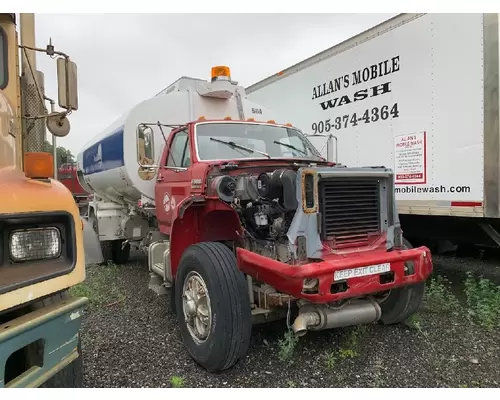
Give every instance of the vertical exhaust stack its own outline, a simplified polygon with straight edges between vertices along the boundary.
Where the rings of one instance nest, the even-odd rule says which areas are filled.
[[[36,70],[36,52],[21,47],[22,72],[21,76],[22,94],[21,102],[23,121],[23,144],[24,152],[40,152],[44,151],[46,135],[45,118],[33,119],[29,118],[46,114],[44,100],[44,88],[43,84],[44,78],[43,73]],[[36,47],[35,40],[35,19],[33,13],[20,13],[20,37],[22,46]]]

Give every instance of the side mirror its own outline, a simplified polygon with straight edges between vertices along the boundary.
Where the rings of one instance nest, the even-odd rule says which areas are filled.
[[[77,78],[77,67],[75,63],[66,58],[61,57],[57,59],[58,94],[58,102],[60,107],[67,110],[78,110]]]
[[[137,130],[137,160],[140,165],[153,165],[154,161],[154,133],[152,128],[143,124],[139,124]]]
[[[323,150],[326,145],[326,160],[330,162],[338,163],[338,141],[337,137],[331,134],[305,134],[305,135],[321,155]],[[327,138],[326,143],[325,141],[321,148],[312,143],[311,138],[316,138],[318,137]],[[335,146],[333,145],[335,140]]]

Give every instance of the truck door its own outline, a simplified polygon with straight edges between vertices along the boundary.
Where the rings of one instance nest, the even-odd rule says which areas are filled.
[[[169,143],[162,157],[162,164],[158,170],[157,181],[155,188],[155,199],[157,216],[161,231],[166,234],[170,234],[175,208],[179,204],[190,195],[191,185],[191,146],[188,133],[188,127],[171,135]]]

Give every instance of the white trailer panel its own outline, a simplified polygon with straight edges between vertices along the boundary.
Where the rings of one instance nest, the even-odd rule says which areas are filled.
[[[396,173],[396,199],[401,213],[482,216],[499,216],[498,183],[499,160],[498,99],[490,94],[498,92],[498,15],[470,14],[402,14],[390,20],[246,89],[249,99],[277,111],[306,133],[330,133],[337,137],[338,162],[350,166],[382,165],[393,168]],[[315,140],[314,144],[321,148],[326,139]]]

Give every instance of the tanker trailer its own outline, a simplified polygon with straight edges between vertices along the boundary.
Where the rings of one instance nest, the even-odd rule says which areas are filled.
[[[184,126],[187,122],[195,120],[201,116],[207,119],[221,119],[232,116],[249,115],[268,120],[274,117],[267,109],[246,99],[244,89],[237,82],[218,79],[212,82],[188,77],[181,77],[156,95],[136,105],[88,142],[77,156],[77,176],[82,187],[89,193],[94,194],[88,205],[88,223],[85,227],[91,227],[98,236],[102,253],[101,261],[112,261],[118,264],[125,263],[129,257],[131,244],[147,252],[144,242],[156,235],[160,228],[155,217],[155,199],[156,169],[143,166],[158,164],[163,148],[171,130]],[[162,209],[166,205],[158,204]]]

